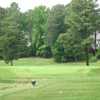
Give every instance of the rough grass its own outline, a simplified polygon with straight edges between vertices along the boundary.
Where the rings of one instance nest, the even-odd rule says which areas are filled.
[[[92,64],[88,67],[85,66],[85,63],[74,63],[60,64],[54,63],[52,59],[46,59],[36,58],[34,59],[30,58],[28,59],[21,59],[15,62],[15,64],[13,67],[5,65],[3,62],[0,62],[0,100],[100,100],[100,73],[99,62],[95,63],[97,64]],[[36,87],[35,85],[34,88],[31,84],[31,80],[34,79],[37,81]]]

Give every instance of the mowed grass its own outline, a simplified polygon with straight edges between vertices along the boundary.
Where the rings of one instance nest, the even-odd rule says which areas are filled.
[[[53,61],[53,59],[49,59],[33,58],[30,58],[26,59],[21,59],[15,62],[14,66],[12,66],[12,67],[5,64],[1,61],[0,64],[0,100],[100,100],[100,70],[99,65],[100,67],[100,62],[94,63],[92,63],[89,67],[85,66],[85,63],[72,63],[58,64]],[[37,82],[36,86],[32,86],[31,82],[32,80],[36,80]]]

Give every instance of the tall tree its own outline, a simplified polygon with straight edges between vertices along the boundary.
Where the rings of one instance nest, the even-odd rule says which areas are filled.
[[[44,45],[45,42],[43,41],[45,41],[44,38],[45,37],[47,33],[46,34],[47,30],[47,24],[48,10],[45,6],[38,6],[40,7],[36,7],[33,11],[32,20],[33,24],[32,31],[33,29],[32,34],[32,44],[35,51],[36,56],[37,54],[37,52],[39,48],[43,45]]]
[[[18,19],[20,18],[18,18],[20,14],[19,9],[18,11],[18,7],[16,3],[12,3],[10,8],[7,8],[6,16],[5,17],[3,21],[2,22],[2,28],[1,26],[2,34],[4,35],[0,36],[0,42],[1,40],[0,45],[0,46],[2,54],[2,56],[6,63],[11,63],[12,66],[13,64],[13,60],[18,58],[20,51],[23,47],[25,45],[26,45],[25,37],[24,36],[20,29],[19,21]]]
[[[2,23],[6,14],[6,10],[4,8],[0,7],[0,36],[4,35],[3,34],[2,30],[1,26],[2,28]],[[2,50],[0,46],[0,58],[2,58],[2,53],[1,52]]]
[[[90,37],[93,35],[96,30],[95,22],[97,24],[98,21],[97,16],[99,16],[95,13],[97,12],[96,6],[97,8],[96,3],[96,1],[92,0],[72,0],[72,1],[66,8],[65,14],[66,13],[65,19],[65,23],[68,28],[67,32],[66,33],[61,35],[60,37],[61,38],[56,41],[58,41],[64,46],[63,49],[64,49],[63,51],[67,53],[66,56],[68,56],[68,54],[71,58],[72,60],[73,58],[78,59],[80,55],[81,58],[83,53],[86,54],[86,61],[88,66],[89,64],[89,48],[91,48],[92,40]],[[62,43],[59,41],[63,41]],[[78,56],[75,55],[79,54],[78,55]],[[82,48],[84,49],[81,49]]]
[[[48,42],[50,46],[54,45],[54,44],[58,37],[60,33],[64,33],[65,31],[64,16],[65,18],[65,9],[64,5],[57,5],[55,6],[50,10],[48,18]]]
[[[97,29],[97,23],[98,25],[97,21],[98,22],[97,16],[98,17],[97,11],[99,11],[95,8],[97,8],[96,4],[96,0],[71,0],[73,1],[69,4],[71,5],[69,6],[67,15],[65,19],[65,23],[69,26],[70,31],[72,31],[72,33],[75,32],[73,33],[77,36],[76,37],[80,36],[81,38],[80,44],[81,43],[85,40],[84,39],[88,40],[87,39],[94,34]],[[88,52],[88,50],[86,50],[87,54],[86,52],[87,55],[85,56],[89,55]],[[88,56],[87,58],[89,58]]]
[[[6,9],[0,7],[0,35],[4,34],[2,32],[1,26],[2,28],[2,23],[6,14]]]

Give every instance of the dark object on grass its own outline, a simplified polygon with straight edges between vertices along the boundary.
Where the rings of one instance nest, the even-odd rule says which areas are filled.
[[[36,84],[36,80],[32,80],[32,82],[31,82],[34,87]]]

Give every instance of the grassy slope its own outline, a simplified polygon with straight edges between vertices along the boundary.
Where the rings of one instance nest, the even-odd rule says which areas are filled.
[[[34,59],[30,58],[31,59],[22,59],[16,62],[14,67],[6,66],[8,65],[3,64],[3,62],[0,62],[0,100],[100,100],[100,76],[99,61],[97,64],[93,64],[89,67],[86,67],[83,63],[79,63],[75,64],[74,63],[64,64],[57,64],[52,61],[52,59],[50,60],[46,59],[48,60],[38,58]],[[32,79],[36,79],[37,81],[37,85],[34,87],[32,87],[31,82]]]

